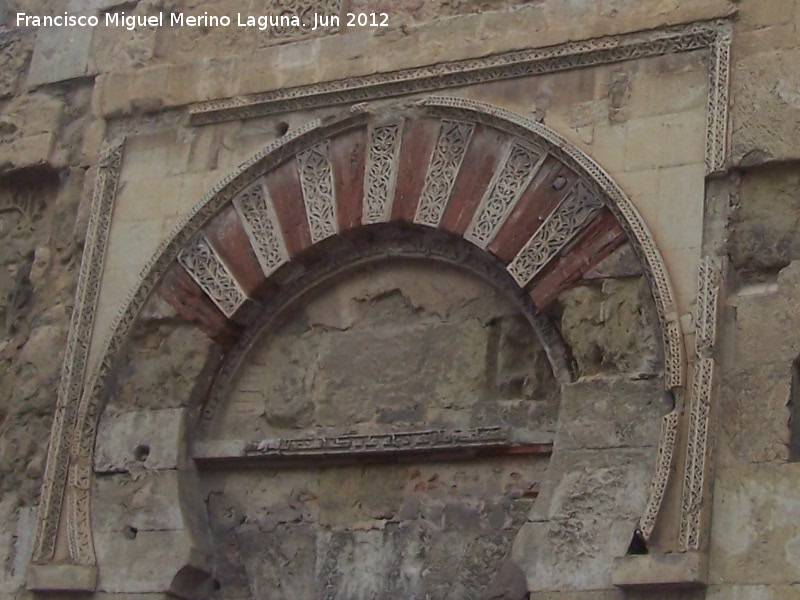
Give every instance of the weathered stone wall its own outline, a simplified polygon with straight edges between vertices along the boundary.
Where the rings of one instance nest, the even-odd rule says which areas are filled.
[[[691,348],[697,257],[718,248],[729,262],[725,305],[716,356],[720,365],[709,598],[789,599],[797,594],[796,463],[788,461],[792,412],[792,363],[798,357],[796,268],[800,250],[796,224],[800,209],[800,110],[798,70],[800,2],[793,0],[703,0],[692,3],[662,0],[399,2],[348,2],[350,10],[389,11],[391,28],[292,33],[211,29],[67,30],[15,27],[13,13],[54,14],[65,9],[152,14],[158,11],[267,12],[276,2],[92,1],[0,0],[0,559],[0,598],[20,592],[31,551],[34,522],[99,153],[103,140],[129,135],[91,360],[129,286],[157,244],[210,187],[250,154],[311,118],[339,110],[322,109],[204,127],[189,126],[184,108],[192,103],[553,44],[732,15],[730,167],[708,186],[704,208],[702,150],[707,80],[697,53],[643,60],[458,90],[454,94],[485,100],[542,120],[598,159],[637,203],[665,256],[678,293],[682,323]],[[134,339],[128,368],[116,380],[108,423],[128,413],[153,414],[145,425],[120,422],[120,431],[146,431],[149,439],[125,438],[98,462],[97,490],[120,500],[97,508],[97,544],[111,568],[100,570],[103,589],[128,589],[119,556],[107,544],[126,534],[141,556],[172,543],[167,532],[195,530],[188,517],[174,506],[152,507],[161,498],[175,498],[181,454],[172,434],[180,431],[196,378],[211,351],[209,342],[160,308]],[[570,388],[579,399],[589,381],[593,401],[610,385],[616,398],[639,396],[640,390],[625,391],[631,372],[646,378],[656,374],[660,350],[638,273],[626,279],[586,282],[560,297],[558,317],[584,379]],[[552,459],[551,474],[610,444],[619,455],[603,457],[577,483],[565,481],[546,511],[546,524],[526,529],[531,583],[543,589],[606,589],[610,583],[566,578],[535,549],[547,535],[580,543],[551,529],[573,518],[558,498],[575,498],[582,510],[601,511],[615,502],[603,487],[624,465],[649,463],[635,453],[649,453],[655,436],[630,437],[633,414],[617,425],[610,415],[583,412],[586,401],[565,414],[565,395],[558,420],[575,417],[584,434],[603,433]],[[639,505],[614,506],[619,531],[631,532]],[[588,565],[600,548],[566,545],[563,556],[579,556]],[[539,595],[544,598],[617,598],[618,591]],[[303,402],[291,415],[271,413],[273,423],[304,422]],[[214,534],[229,541],[227,512]],[[128,579],[150,578],[150,559]],[[643,496],[640,479],[619,493]],[[396,474],[409,485],[429,475]],[[588,488],[597,492],[586,505],[578,497]],[[291,552],[289,536],[272,550]],[[412,402],[404,415],[418,418]],[[596,520],[597,532],[613,525]]]
[[[526,317],[491,286],[456,269],[416,262],[381,264],[353,275],[294,309],[275,331],[264,332],[246,359],[228,399],[204,437],[214,439],[266,439],[388,433],[442,428],[453,430],[498,426],[510,427],[516,440],[546,442],[554,437],[559,392],[551,367]],[[277,598],[485,598],[488,588],[515,595],[510,546],[536,500],[548,460],[536,455],[451,462],[393,464],[252,472],[248,470],[202,475],[217,554],[226,559],[218,574],[221,598],[261,597],[270,594]],[[524,586],[524,576],[517,568],[516,587]]]

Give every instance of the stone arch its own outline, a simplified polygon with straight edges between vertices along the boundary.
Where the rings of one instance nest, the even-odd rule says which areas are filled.
[[[533,306],[539,310],[627,239],[642,262],[654,298],[663,337],[665,386],[671,391],[684,385],[684,356],[677,314],[665,266],[640,216],[626,195],[592,159],[547,127],[495,107],[463,99],[432,97],[420,102],[377,111],[360,104],[344,117],[311,122],[264,149],[218,185],[198,204],[157,251],[118,316],[97,365],[89,377],[80,403],[71,450],[67,492],[68,538],[72,559],[79,564],[95,564],[90,509],[92,467],[97,428],[116,358],[146,302],[155,291],[172,302],[179,312],[220,343],[231,344],[252,317],[251,305],[273,292],[282,267],[298,265],[323,242],[352,230],[392,222],[444,230],[461,237],[504,265],[509,277],[531,297]],[[670,465],[677,413],[668,416],[674,434],[663,437],[659,463],[642,529],[652,531]],[[473,170],[462,170],[464,164],[481,165]]]

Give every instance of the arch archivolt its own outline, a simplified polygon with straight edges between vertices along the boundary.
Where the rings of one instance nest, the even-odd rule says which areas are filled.
[[[448,97],[431,97],[422,101],[373,111],[368,105],[357,105],[341,118],[314,121],[265,148],[207,194],[158,249],[118,316],[95,369],[89,374],[76,416],[75,432],[69,447],[65,501],[70,557],[75,564],[95,564],[90,508],[94,452],[98,425],[118,356],[147,301],[156,293],[170,303],[177,312],[231,352],[231,372],[264,326],[266,309],[278,298],[300,294],[320,255],[340,242],[349,249],[337,263],[335,252],[317,278],[331,277],[355,263],[385,256],[386,248],[375,242],[370,232],[400,227],[419,234],[458,240],[466,249],[461,256],[464,265],[492,264],[482,272],[520,295],[556,374],[569,378],[571,360],[546,312],[555,299],[626,242],[642,264],[654,302],[662,335],[664,385],[667,391],[680,392],[685,383],[685,355],[673,294],[664,263],[638,212],[620,187],[588,156],[546,126],[484,103]],[[663,420],[658,459],[646,509],[638,524],[645,541],[653,532],[672,463],[679,411],[677,406]],[[434,244],[421,245],[417,254],[452,262],[454,258],[443,251],[437,258]],[[58,527],[58,500],[49,502],[57,517],[39,526]],[[46,544],[40,557],[49,556]]]

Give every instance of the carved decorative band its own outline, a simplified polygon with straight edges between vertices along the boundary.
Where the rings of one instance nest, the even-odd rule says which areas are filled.
[[[208,124],[344,104],[349,104],[385,98],[542,74],[676,53],[713,48],[728,26],[724,20],[699,22],[651,31],[609,36],[521,51],[513,51],[478,59],[470,59],[370,75],[195,104],[189,109],[192,124]],[[720,52],[716,60],[729,60],[724,51]],[[714,62],[712,69],[722,72]]]
[[[676,442],[679,419],[679,410],[674,410],[663,417],[660,434],[658,454],[655,473],[651,485],[647,504],[643,515],[639,523],[639,531],[644,541],[648,541],[652,535],[661,506],[669,479],[674,450]]]
[[[601,201],[580,182],[579,182],[561,202],[555,210],[545,221],[519,253],[506,268],[521,287],[525,287],[544,267],[551,260],[578,234],[603,205]]]
[[[362,212],[362,224],[371,224],[390,221],[398,168],[399,153],[402,139],[402,122],[369,127],[369,147],[364,185],[364,200]]]
[[[68,475],[68,448],[83,387],[101,282],[123,151],[123,141],[106,149],[101,158],[93,193],[91,210],[77,284],[76,301],[71,320],[51,434],[38,517],[33,557],[35,563],[45,562],[52,558],[59,526],[59,517]]]
[[[232,317],[245,301],[246,297],[233,276],[227,268],[208,240],[200,235],[194,242],[182,250],[178,256],[178,261],[227,317]]]
[[[485,249],[494,238],[506,220],[522,194],[535,176],[546,156],[546,151],[539,149],[533,149],[519,143],[514,143],[508,150],[503,166],[495,174],[486,191],[464,236],[468,240]]]
[[[263,181],[259,181],[234,199],[233,203],[242,223],[265,276],[268,277],[289,259],[279,222],[271,199]]]
[[[329,141],[325,140],[297,154],[301,184],[312,243],[316,243],[338,233],[338,229],[332,167],[329,158]]]
[[[715,342],[719,298],[720,274],[711,257],[705,256],[700,262],[698,276],[697,319],[696,334],[696,362],[692,391],[689,426],[687,438],[686,458],[679,539],[682,550],[699,550],[703,536],[702,521],[709,508],[703,506],[704,491],[709,479],[707,468],[709,457],[709,435],[711,404],[713,389],[715,364],[712,355]]]
[[[707,174],[718,173],[725,171],[727,161],[730,63],[730,57],[732,37],[732,29],[730,23],[722,21],[717,25],[717,34],[712,45],[712,58],[709,73],[709,93],[707,117],[706,156],[706,168]]]
[[[370,461],[444,458],[448,460],[511,453],[518,455],[546,455],[552,453],[552,439],[524,445],[513,441],[507,428],[499,427],[483,427],[469,430],[448,430],[442,429],[362,435],[336,435],[320,437],[277,439],[250,442],[238,441],[210,441],[198,444],[194,449],[193,458],[200,465],[209,467],[254,464],[293,468],[302,465],[317,467],[324,464],[359,461]]]
[[[423,189],[414,220],[415,223],[438,228],[451,194],[453,187],[475,127],[473,123],[469,123],[457,121],[443,120],[441,126],[438,139],[427,171]]]
[[[692,389],[691,405],[682,501],[681,524],[679,539],[682,551],[698,550],[702,536],[701,524],[703,508],[702,504],[708,457],[709,421],[714,370],[714,358],[702,358],[697,361]]]
[[[245,449],[246,454],[252,456],[261,456],[276,455],[280,456],[355,453],[382,451],[398,451],[412,449],[422,450],[443,449],[461,446],[485,445],[493,443],[510,444],[508,429],[500,427],[486,427],[470,430],[447,430],[443,429],[368,435],[343,435],[331,437],[266,440],[251,443]]]
[[[719,271],[709,256],[704,256],[699,265],[698,282],[697,318],[695,332],[695,349],[697,357],[707,357],[711,355],[716,337],[716,331],[718,310],[719,284]]]

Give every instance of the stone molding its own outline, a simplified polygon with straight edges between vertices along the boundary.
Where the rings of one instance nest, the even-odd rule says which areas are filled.
[[[709,514],[709,503],[705,501],[710,482],[709,463],[711,448],[711,415],[716,362],[712,355],[716,337],[721,280],[720,271],[710,256],[706,256],[701,260],[698,275],[697,322],[695,337],[695,361],[685,459],[679,539],[680,548],[683,552],[704,550],[704,537]]]
[[[36,531],[33,563],[46,563],[53,557],[58,529],[59,515],[67,481],[69,444],[82,391],[92,337],[95,317],[122,159],[124,141],[106,148],[101,157],[93,191],[92,203],[76,290],[76,300],[71,320],[51,434]]]
[[[680,412],[675,409],[663,417],[660,433],[656,469],[651,485],[645,510],[638,527],[639,533],[645,542],[649,541],[655,528],[656,523],[663,501],[669,479],[677,437]]]
[[[65,397],[60,409],[60,425],[54,426],[42,504],[37,532],[37,562],[46,563],[52,558],[60,518],[62,500],[66,500],[67,533],[71,562],[80,565],[92,565],[96,563],[91,527],[90,499],[93,457],[98,422],[106,401],[104,391],[114,362],[142,308],[155,290],[163,274],[197,238],[202,226],[267,172],[283,162],[325,144],[330,137],[367,124],[372,117],[369,106],[358,105],[342,118],[313,121],[269,145],[220,182],[198,203],[159,247],[144,269],[117,316],[83,389],[73,384],[74,396]],[[443,119],[481,123],[535,143],[582,175],[582,184],[605,204],[622,226],[643,263],[652,289],[664,337],[665,359],[665,383],[668,389],[682,387],[684,379],[684,351],[673,294],[663,261],[647,228],[633,205],[624,193],[598,165],[575,146],[542,124],[490,105],[460,98],[430,97],[416,104],[415,109]],[[85,331],[86,319],[93,320],[122,149],[120,144],[105,160],[96,184],[88,246],[96,250],[84,255],[79,290],[89,286],[95,293],[79,293],[76,314],[80,315],[75,330]],[[317,160],[312,167],[314,181],[329,180],[330,166]],[[313,193],[320,195],[328,188],[320,183]],[[671,453],[671,448],[664,448],[661,453]],[[90,335],[85,338],[87,352]],[[85,355],[80,373],[85,370]]]
[[[441,429],[402,431],[371,434],[329,434],[312,437],[267,439],[255,441],[233,440],[217,440],[195,443],[191,456],[199,466],[209,467],[222,466],[267,465],[271,468],[295,468],[303,466],[317,468],[321,465],[393,461],[402,460],[406,462],[430,460],[445,456],[448,460],[512,454],[518,455],[550,455],[553,447],[552,439],[530,443],[516,441],[508,427],[480,427],[468,429]]]
[[[710,50],[708,114],[706,142],[706,173],[717,173],[725,169],[727,160],[730,56],[732,29],[727,19],[716,19],[654,30],[607,36],[528,50],[512,51],[490,56],[332,81],[194,104],[189,107],[190,123],[199,125],[266,116],[277,114],[409,95],[502,80],[519,78],[665,55],[702,50]]]

